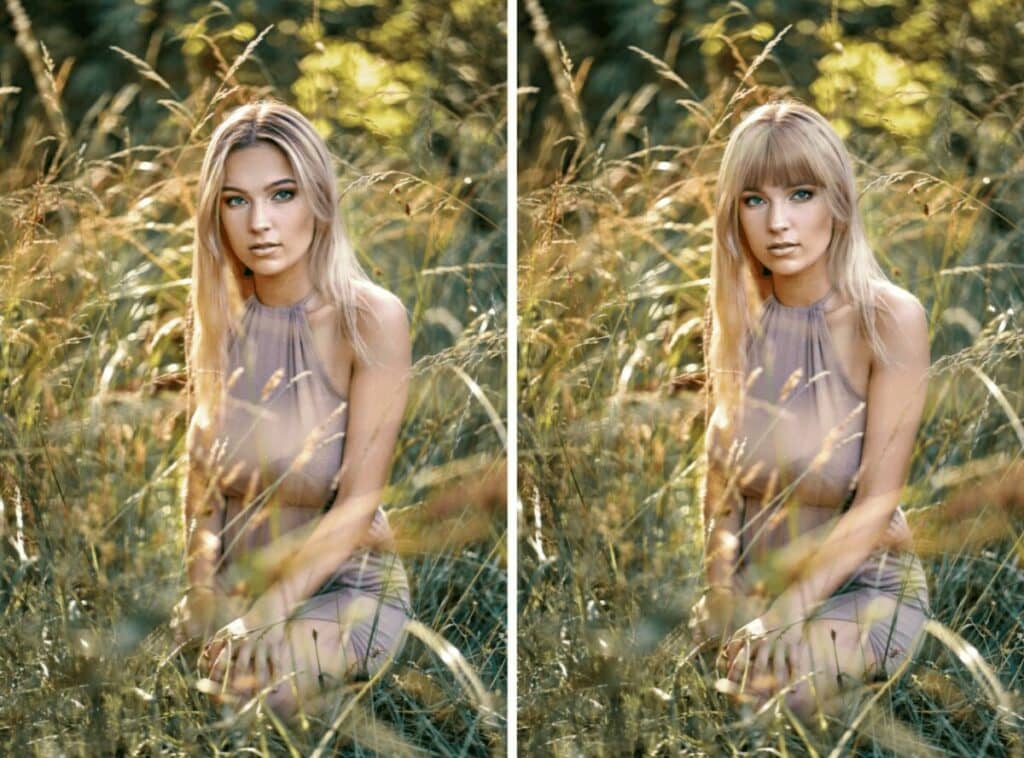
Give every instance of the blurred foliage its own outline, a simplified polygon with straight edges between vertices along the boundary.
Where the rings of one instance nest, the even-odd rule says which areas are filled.
[[[1024,31],[1018,3],[858,2],[641,2],[551,3],[523,0],[519,21],[519,524],[519,746],[530,755],[745,755],[774,750],[783,755],[1021,755],[1024,722],[1021,546],[1024,542],[1024,474],[1019,465],[1024,439],[1024,237],[1019,221],[1024,215]],[[886,273],[922,301],[929,314],[932,362],[927,404],[903,498],[929,578],[938,636],[929,638],[907,677],[869,686],[855,712],[830,721],[795,722],[774,707],[761,714],[717,691],[713,658],[695,645],[686,627],[691,605],[703,589],[701,501],[704,420],[702,326],[708,284],[716,174],[726,139],[744,112],[779,95],[796,97],[821,109],[844,135],[855,162],[867,234]]]
[[[1017,82],[1024,65],[1024,25],[1018,0],[965,1],[857,0],[760,0],[756,2],[725,2],[721,0],[599,0],[582,13],[576,3],[543,3],[555,35],[582,72],[580,107],[591,130],[623,110],[623,95],[660,83],[657,71],[629,48],[633,46],[661,58],[683,84],[656,87],[636,113],[643,120],[629,134],[635,148],[647,141],[658,145],[679,137],[683,128],[676,100],[689,95],[701,100],[738,78],[767,42],[788,27],[758,77],[759,82],[797,94],[828,116],[845,137],[855,132],[864,139],[885,131],[908,150],[925,150],[933,157],[949,146],[935,143],[933,129],[941,119],[946,139],[969,138],[977,115],[989,111],[997,98],[1006,94],[1001,84]],[[529,14],[519,14],[519,82],[540,88],[521,128],[528,153],[535,149],[545,115],[554,107],[552,75],[532,40]],[[953,151],[966,161],[963,145]]]
[[[113,116],[131,127],[136,140],[166,122],[167,109],[160,99],[195,90],[223,70],[263,31],[268,30],[253,57],[253,63],[237,72],[237,81],[244,85],[269,86],[278,96],[295,103],[326,132],[335,129],[353,135],[376,134],[382,144],[412,140],[414,129],[424,133],[424,118],[461,119],[471,112],[482,89],[504,81],[503,56],[492,54],[504,20],[493,0],[460,0],[452,4],[417,0],[369,0],[313,3],[301,0],[198,4],[181,0],[137,0],[133,4],[111,0],[72,5],[58,0],[30,0],[23,4],[41,43],[69,70],[62,91],[62,109],[71,123],[81,124],[100,103],[113,97],[111,83],[142,87],[141,96],[129,99]],[[32,79],[13,40],[11,25],[0,26],[0,85],[32,89]],[[27,97],[6,104],[4,146],[12,145],[32,103]],[[139,76],[132,62],[110,51],[114,45],[142,59],[170,86]],[[114,128],[108,138],[116,144],[125,136]]]
[[[62,754],[240,752],[310,754],[318,746],[351,754],[503,754],[506,626],[504,482],[506,382],[504,5],[492,2],[254,2],[201,4],[175,1],[66,3],[5,0],[0,25],[0,649],[0,753],[32,746]],[[343,212],[359,255],[374,279],[397,294],[411,313],[415,374],[386,502],[410,571],[415,615],[425,628],[378,681],[344,686],[333,709],[299,724],[281,725],[262,713],[250,724],[195,690],[194,660],[172,645],[165,621],[183,587],[180,496],[184,448],[184,332],[198,167],[210,133],[227,109],[267,95],[308,109],[335,155]]]

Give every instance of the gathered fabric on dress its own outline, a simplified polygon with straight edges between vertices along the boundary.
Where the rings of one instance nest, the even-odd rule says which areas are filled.
[[[267,545],[307,520],[300,509],[314,509],[318,514],[332,507],[344,453],[349,401],[334,388],[318,355],[306,314],[312,293],[290,306],[275,307],[262,304],[254,295],[248,298],[238,334],[231,335],[228,349],[227,396],[221,436],[223,446],[220,487],[225,503],[222,537],[222,567],[230,561],[232,552]],[[296,615],[333,618],[342,624],[358,660],[354,667],[357,674],[370,675],[399,651],[410,608],[408,581],[402,565],[395,553],[360,546],[299,610]],[[388,532],[385,513],[378,507],[370,532]]]
[[[712,436],[709,442],[710,463],[722,470],[736,472],[741,499],[738,540],[737,577],[744,590],[753,591],[781,569],[771,561],[813,527],[826,528],[854,503],[857,473],[861,464],[867,412],[866,400],[852,386],[838,358],[825,315],[825,306],[833,297],[833,291],[809,306],[784,306],[772,294],[763,302],[759,333],[749,334],[745,345],[748,376],[742,414],[728,450]],[[921,562],[908,548],[877,548],[830,597],[809,613],[808,617],[855,621],[868,630],[867,638],[881,675],[897,666],[912,650],[929,612],[927,585]],[[906,530],[905,514],[897,507],[890,523],[890,531]],[[775,577],[776,591],[785,585],[785,578]]]

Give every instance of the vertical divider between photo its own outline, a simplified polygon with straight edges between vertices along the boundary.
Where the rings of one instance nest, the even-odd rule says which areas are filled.
[[[517,421],[518,405],[517,382],[518,365],[517,340],[518,333],[517,304],[517,168],[518,146],[516,85],[517,11],[515,0],[507,0],[506,69],[507,148],[506,193],[507,264],[506,279],[509,292],[507,314],[507,386],[506,393],[507,425],[507,547],[507,628],[508,632],[507,653],[508,658],[506,743],[509,757],[517,755],[517,569],[518,565],[517,540],[518,506],[517,479]]]

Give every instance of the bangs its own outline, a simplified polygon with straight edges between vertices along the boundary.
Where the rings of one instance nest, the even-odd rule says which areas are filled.
[[[829,171],[822,154],[821,146],[815,146],[800,130],[790,129],[778,124],[772,124],[752,135],[740,160],[736,171],[737,191],[768,186],[790,187],[802,184],[810,184],[825,188],[833,183],[829,178],[835,171]]]

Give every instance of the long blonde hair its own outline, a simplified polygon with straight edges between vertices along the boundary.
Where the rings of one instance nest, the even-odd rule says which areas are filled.
[[[834,289],[857,308],[859,326],[875,356],[884,361],[887,357],[876,327],[877,289],[887,279],[866,239],[857,206],[857,192],[852,162],[838,134],[817,111],[792,99],[764,104],[746,116],[730,135],[718,174],[710,289],[711,330],[707,364],[709,391],[713,392],[713,409],[722,426],[729,428],[742,408],[746,370],[744,350],[746,337],[758,329],[761,304],[770,291],[770,282],[746,244],[739,221],[739,197],[745,188],[769,185],[786,186],[808,183],[821,188],[833,216],[833,233],[825,253],[828,277]]]
[[[360,311],[366,310],[359,293],[368,279],[358,262],[343,227],[338,207],[339,199],[331,156],[326,144],[309,121],[295,109],[276,102],[258,102],[234,109],[213,133],[201,167],[196,217],[191,299],[194,320],[188,371],[192,395],[193,423],[207,432],[217,428],[224,396],[229,334],[238,328],[243,305],[243,267],[226,242],[221,225],[220,202],[226,159],[233,151],[258,144],[271,144],[283,152],[293,169],[301,193],[307,198],[314,216],[314,228],[309,253],[309,266],[314,288],[321,298],[336,308],[341,334],[351,343],[358,359],[366,359],[366,349],[357,326]]]

